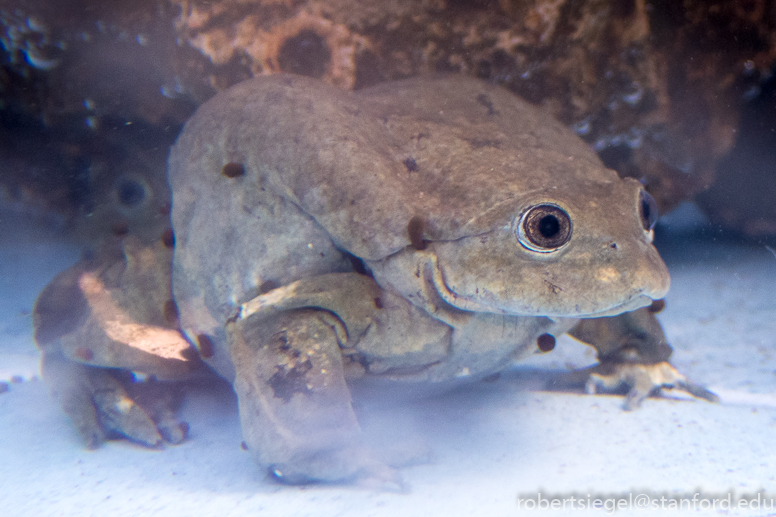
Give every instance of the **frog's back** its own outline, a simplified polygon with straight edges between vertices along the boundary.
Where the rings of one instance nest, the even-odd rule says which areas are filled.
[[[407,222],[414,216],[424,217],[427,238],[448,240],[485,231],[509,216],[514,197],[556,183],[559,176],[572,188],[616,179],[616,174],[603,168],[592,150],[553,118],[507,91],[464,76],[410,79],[350,93],[309,78],[282,74],[245,81],[224,92],[201,107],[189,123],[174,150],[170,165],[171,181],[178,185],[177,174],[199,174],[198,184],[207,191],[217,182],[228,183],[219,173],[225,163],[236,162],[245,166],[246,178],[291,201],[324,226],[340,247],[366,259],[380,259],[408,245]],[[203,155],[208,154],[208,164],[202,168]]]

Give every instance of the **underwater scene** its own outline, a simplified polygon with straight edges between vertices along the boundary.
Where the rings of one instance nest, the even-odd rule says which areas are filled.
[[[0,516],[419,515],[776,515],[776,0],[421,0],[141,0],[125,5],[95,1],[0,0]]]

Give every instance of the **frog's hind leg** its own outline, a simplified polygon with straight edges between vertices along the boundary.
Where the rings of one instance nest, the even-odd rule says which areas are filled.
[[[296,484],[318,481],[331,482],[372,479],[384,482],[395,480],[396,473],[374,458],[361,441],[361,431],[351,405],[351,397],[345,378],[337,330],[338,320],[332,313],[320,309],[303,308],[263,317],[259,314],[237,319],[226,325],[231,355],[236,368],[235,389],[237,393],[244,439],[255,460],[280,482]]]
[[[568,333],[573,337],[596,348],[600,365],[576,373],[575,377],[586,377],[585,390],[592,394],[598,391],[620,391],[624,389],[626,393],[624,408],[630,410],[638,408],[645,398],[664,389],[676,389],[686,392],[695,397],[714,402],[718,402],[718,397],[707,389],[691,382],[668,362],[672,350],[655,315],[655,308],[647,307],[615,316],[582,320]]]

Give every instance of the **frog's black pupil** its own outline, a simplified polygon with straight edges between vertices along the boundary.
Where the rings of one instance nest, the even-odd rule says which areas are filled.
[[[139,182],[132,180],[124,180],[118,187],[118,194],[119,200],[123,205],[132,207],[142,202],[145,196],[145,188]]]
[[[541,219],[539,223],[538,228],[542,236],[549,239],[555,237],[560,230],[560,223],[556,216],[552,215],[546,215]]]

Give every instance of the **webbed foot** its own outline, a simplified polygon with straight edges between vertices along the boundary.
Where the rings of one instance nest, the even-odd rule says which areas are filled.
[[[718,403],[719,398],[709,390],[690,381],[668,362],[672,352],[655,314],[664,308],[664,303],[655,302],[652,306],[614,316],[581,320],[569,333],[573,337],[596,348],[600,364],[578,374],[587,374],[586,391],[592,394],[600,390],[615,391],[627,390],[624,408],[629,411],[638,408],[645,398],[664,389],[678,389],[698,398]]]
[[[606,391],[619,391],[623,389],[628,389],[623,406],[625,410],[633,410],[639,407],[645,398],[651,395],[657,395],[662,389],[675,389],[688,393],[694,397],[706,400],[710,402],[719,402],[719,397],[705,388],[690,381],[666,361],[653,364],[623,363],[616,364],[606,363],[593,367],[584,388],[588,394],[596,394],[599,390]]]

